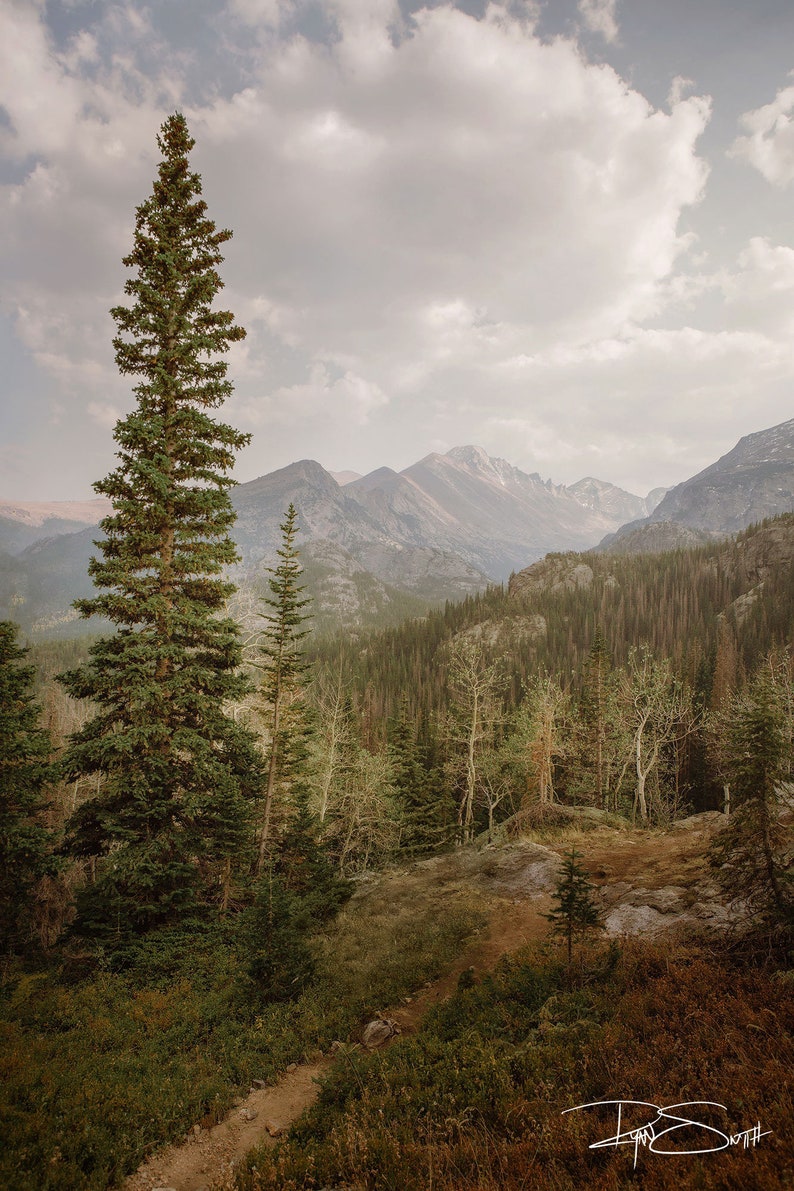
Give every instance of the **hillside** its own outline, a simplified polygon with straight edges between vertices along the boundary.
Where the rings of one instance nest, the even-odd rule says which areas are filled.
[[[787,1082],[794,1025],[788,979],[732,949],[723,929],[736,911],[712,883],[704,854],[723,816],[690,818],[665,833],[579,819],[565,829],[469,848],[364,876],[351,902],[322,934],[317,979],[292,1004],[249,1007],[233,930],[208,923],[205,934],[152,949],[141,973],[86,972],[67,958],[69,979],[43,969],[6,988],[0,998],[0,1026],[9,1042],[0,1059],[0,1110],[6,1144],[0,1151],[0,1183],[24,1191],[102,1191],[106,1188],[248,1191],[355,1186],[368,1168],[370,1187],[425,1191],[431,1184],[446,1191],[480,1188],[518,1190],[534,1170],[539,1186],[597,1191],[607,1170],[614,1186],[633,1184],[633,1148],[614,1147],[603,1158],[587,1149],[602,1121],[570,1121],[562,1112],[578,1104],[623,1096],[665,1104],[706,1097],[718,1088],[734,1132],[762,1121],[764,1143],[674,1165],[643,1149],[638,1157],[642,1186],[650,1191],[740,1186],[782,1191],[794,1173]],[[563,946],[549,945],[548,913],[561,861],[575,844],[606,924],[591,942],[576,941],[574,970],[566,971]],[[391,1023],[391,1041],[376,1050],[361,1045],[365,1025],[377,1018]]]
[[[660,533],[665,535],[668,549],[691,544],[692,532],[713,537],[726,537],[764,519],[794,510],[794,419],[771,428],[743,437],[731,451],[691,478],[668,491],[645,519],[630,522],[602,541],[601,546],[614,552],[624,549],[633,552],[658,550],[661,544]]]
[[[418,717],[440,713],[447,705],[445,646],[457,635],[474,633],[490,657],[502,657],[509,677],[509,701],[516,701],[529,678],[543,669],[567,682],[580,673],[599,626],[614,664],[624,665],[632,646],[647,645],[657,654],[671,658],[677,672],[707,700],[711,686],[721,624],[730,624],[741,664],[750,671],[769,648],[794,644],[794,515],[788,514],[747,530],[734,540],[655,554],[553,553],[513,576],[506,591],[498,588],[432,614],[425,621],[339,643],[320,652],[323,659],[340,658],[376,719],[393,717],[406,691],[412,713]]]

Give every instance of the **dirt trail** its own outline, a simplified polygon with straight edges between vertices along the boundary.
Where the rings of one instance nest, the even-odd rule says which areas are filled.
[[[267,1131],[269,1126],[276,1132],[287,1129],[317,1097],[319,1088],[315,1080],[332,1059],[328,1058],[314,1064],[303,1064],[284,1075],[276,1085],[251,1092],[223,1121],[211,1128],[192,1133],[190,1140],[180,1145],[170,1145],[153,1156],[125,1181],[125,1191],[151,1191],[155,1188],[168,1188],[174,1191],[206,1191],[228,1174],[232,1163],[244,1157],[250,1150],[264,1141],[274,1143],[276,1138]]]
[[[234,1108],[221,1123],[193,1134],[186,1143],[166,1147],[151,1158],[126,1180],[125,1191],[153,1191],[156,1187],[173,1191],[208,1191],[227,1178],[233,1162],[241,1160],[258,1144],[276,1142],[267,1129],[271,1124],[285,1131],[317,1098],[320,1086],[315,1080],[334,1059],[331,1055],[314,1064],[302,1064],[282,1077],[275,1086],[254,1090]],[[384,1011],[383,1015],[397,1022],[403,1034],[414,1033],[428,1007],[444,999],[454,991],[461,973],[472,966],[478,974],[492,969],[501,956],[544,934],[548,925],[539,913],[551,899],[541,897],[532,906],[495,901],[489,928],[463,952],[449,971],[415,996],[409,1003]]]
[[[125,1191],[204,1191],[231,1186],[229,1176],[232,1164],[244,1158],[257,1144],[275,1142],[275,1134],[285,1131],[316,1099],[319,1093],[318,1077],[334,1058],[329,1056],[316,1063],[299,1065],[273,1086],[253,1091],[233,1109],[221,1123],[207,1130],[195,1127],[186,1143],[166,1147],[143,1164],[125,1183]],[[634,889],[657,889],[674,881],[691,885],[704,875],[703,854],[704,839],[701,830],[673,831],[664,836],[638,831],[600,830],[576,843],[583,855],[583,863],[596,886],[628,881]],[[414,1033],[427,1010],[452,994],[462,972],[472,967],[476,975],[492,970],[500,957],[548,934],[549,925],[543,914],[551,907],[551,894],[538,891],[509,898],[489,890],[485,881],[484,900],[490,916],[487,928],[473,940],[444,975],[398,1007],[384,1010],[382,1015],[396,1021],[404,1035]],[[553,849],[561,857],[570,845],[554,844]]]

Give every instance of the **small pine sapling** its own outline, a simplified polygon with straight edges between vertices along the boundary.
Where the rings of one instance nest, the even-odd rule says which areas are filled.
[[[555,908],[549,913],[544,915],[552,924],[553,933],[565,937],[567,944],[567,960],[569,969],[572,961],[572,947],[574,936],[596,930],[602,927],[600,912],[592,897],[594,887],[579,862],[580,855],[574,846],[566,856],[554,891]]]

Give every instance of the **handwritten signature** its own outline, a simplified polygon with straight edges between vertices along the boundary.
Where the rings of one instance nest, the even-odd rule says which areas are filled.
[[[614,1135],[590,1144],[590,1149],[624,1145],[633,1146],[635,1169],[640,1146],[646,1147],[651,1152],[662,1155],[689,1155],[717,1152],[740,1144],[746,1149],[757,1144],[763,1136],[770,1134],[772,1130],[762,1131],[760,1121],[754,1126],[736,1133],[727,1133],[714,1126],[681,1114],[677,1110],[690,1110],[694,1107],[706,1106],[727,1111],[726,1106],[708,1101],[696,1101],[660,1106],[647,1102],[631,1100],[607,1100],[580,1105],[566,1110],[561,1114],[608,1106],[617,1106],[617,1126]],[[691,1149],[666,1147],[661,1141],[684,1129],[704,1132],[703,1143]],[[630,1129],[622,1128],[624,1109],[631,1106],[652,1109],[656,1117]],[[689,1134],[686,1144],[691,1144],[693,1140]]]

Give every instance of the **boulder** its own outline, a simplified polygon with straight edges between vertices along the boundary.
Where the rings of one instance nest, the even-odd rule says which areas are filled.
[[[618,906],[607,915],[604,925],[606,933],[611,936],[628,935],[653,935],[662,930],[670,924],[670,920],[658,911],[646,905],[634,906],[624,904]]]
[[[391,1019],[383,1018],[377,1018],[366,1025],[362,1033],[362,1043],[368,1050],[373,1050],[382,1046],[401,1031],[397,1022]]]

